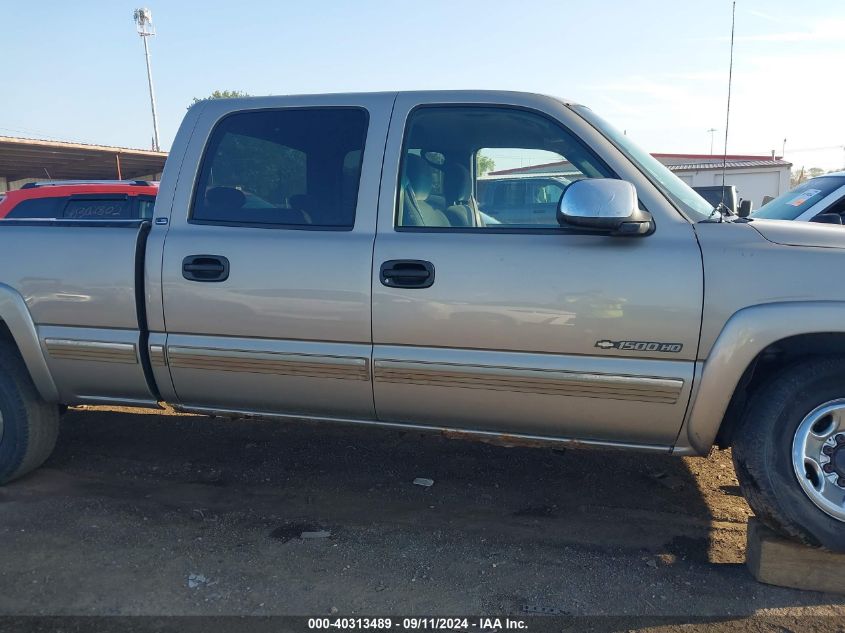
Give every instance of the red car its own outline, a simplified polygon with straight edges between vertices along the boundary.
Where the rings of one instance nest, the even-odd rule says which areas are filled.
[[[55,181],[25,184],[21,189],[0,193],[0,219],[55,218],[59,219],[92,220],[151,219],[155,198],[158,192],[158,182],[137,181]]]

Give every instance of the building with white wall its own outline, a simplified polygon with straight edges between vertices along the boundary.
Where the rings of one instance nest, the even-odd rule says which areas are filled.
[[[716,155],[656,153],[651,154],[665,165],[682,180],[693,187],[706,186],[721,186],[724,162],[725,185],[732,185],[736,187],[739,198],[752,200],[754,209],[761,207],[765,197],[773,198],[789,190],[791,168],[792,164],[779,157],[755,155]],[[565,176],[574,169],[567,160],[552,163],[492,171],[486,176],[492,178],[508,176],[527,176],[532,174],[559,175]]]
[[[732,185],[736,187],[739,198],[752,200],[755,209],[761,207],[766,196],[775,197],[789,190],[791,168],[792,164],[778,157],[751,155],[728,155],[724,163],[726,185]],[[691,187],[722,185],[723,156],[711,155],[656,153],[652,154]]]

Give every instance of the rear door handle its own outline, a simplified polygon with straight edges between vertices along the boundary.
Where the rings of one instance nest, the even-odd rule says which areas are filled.
[[[205,282],[222,282],[229,278],[229,261],[226,257],[214,255],[193,255],[184,258],[182,265],[182,273],[184,278],[190,281]]]
[[[383,263],[380,268],[380,280],[383,285],[390,287],[421,289],[430,287],[434,283],[435,275],[435,269],[431,262],[420,260],[390,260]]]

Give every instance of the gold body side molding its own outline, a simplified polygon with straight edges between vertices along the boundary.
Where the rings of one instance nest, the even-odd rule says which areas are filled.
[[[374,377],[376,382],[400,383],[412,383],[421,385],[548,394],[675,404],[685,383],[682,379],[676,378],[631,376],[554,370],[527,369],[510,367],[464,365],[379,359],[374,362]]]

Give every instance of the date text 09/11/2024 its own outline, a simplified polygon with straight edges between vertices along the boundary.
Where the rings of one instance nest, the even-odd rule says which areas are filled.
[[[308,630],[399,630],[403,631],[422,630],[461,631],[475,631],[492,633],[509,630],[528,630],[528,625],[525,620],[510,618],[486,617],[471,618],[463,617],[405,617],[400,620],[387,617],[330,618],[308,618]]]

